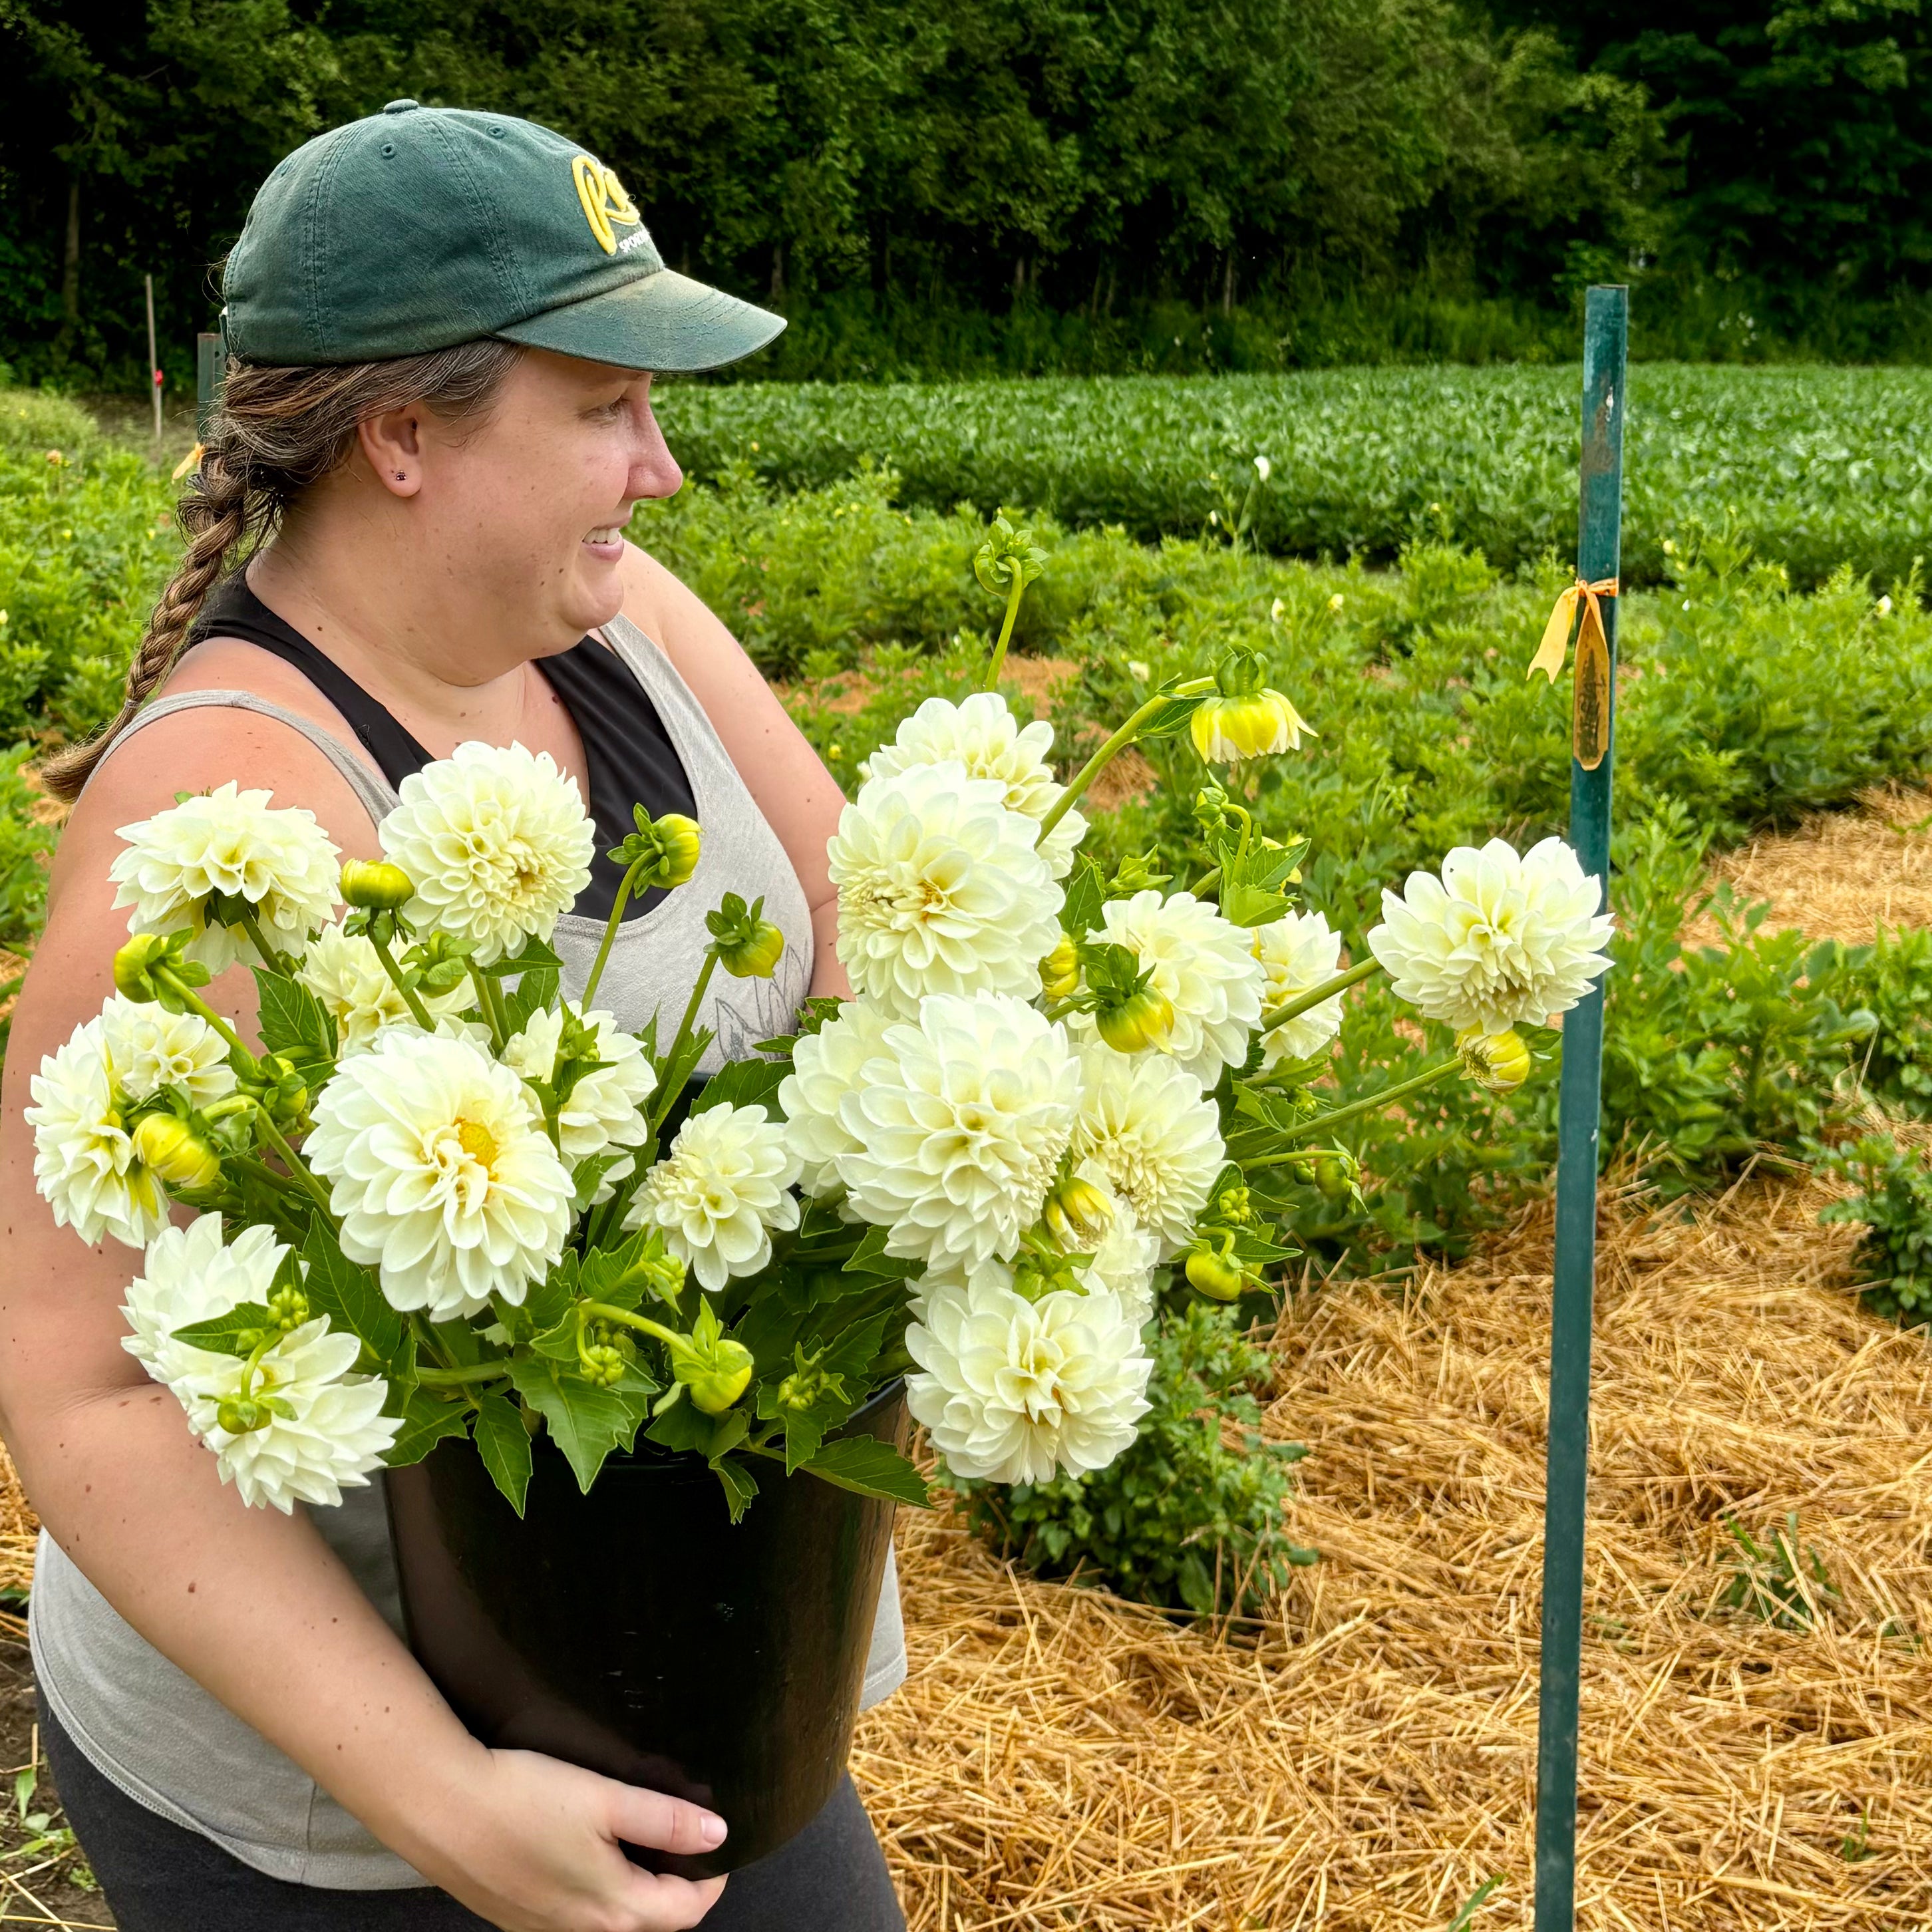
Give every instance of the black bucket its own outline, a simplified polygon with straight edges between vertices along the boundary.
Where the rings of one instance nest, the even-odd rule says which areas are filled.
[[[636,1847],[631,1855],[648,1868],[698,1878],[736,1869],[777,1849],[812,1821],[844,1775],[895,1508],[759,1460],[759,1494],[734,1526],[718,1479],[700,1461],[641,1442],[636,1454],[611,1455],[586,1497],[547,1436],[536,1441],[534,1472],[520,1521],[496,1490],[472,1445],[452,1442],[386,1479],[405,1617],[414,1654],[472,1733],[491,1747],[530,1749],[707,1806],[725,1818],[730,1835],[717,1852],[680,1857]],[[841,1433],[868,1433],[902,1447],[906,1424],[902,1384],[892,1384],[854,1415]]]

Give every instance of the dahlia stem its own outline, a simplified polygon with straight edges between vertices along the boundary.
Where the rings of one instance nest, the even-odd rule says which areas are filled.
[[[425,1032],[434,1032],[434,1024],[416,990],[410,986],[383,938],[379,935],[373,923],[367,934],[388,976],[401,995],[415,1019]]]
[[[992,656],[982,689],[989,692],[996,688],[1024,590],[1024,579],[1017,559],[1012,562],[1012,578],[1002,627]]]
[[[668,1345],[688,1346],[691,1340],[649,1318],[602,1302],[586,1300],[578,1304],[580,1325],[588,1320],[596,1319],[628,1327],[648,1334]]]
[[[327,1191],[276,1125],[266,1107],[258,1103],[256,1110],[256,1130],[282,1158],[292,1177],[305,1189],[316,1203],[330,1228],[339,1231],[339,1225],[333,1214]]]
[[[506,1358],[497,1358],[458,1368],[416,1370],[416,1381],[424,1386],[434,1388],[457,1388],[476,1382],[507,1378],[509,1371]]]
[[[478,995],[478,1004],[490,1033],[494,1050],[500,1054],[508,1040],[508,1015],[502,1000],[500,988],[492,976],[471,962],[468,970]]]
[[[662,1070],[674,1070],[691,1034],[704,996],[718,962],[715,946],[707,949],[703,965],[671,1046],[663,1058]],[[683,1084],[663,1078],[663,1090],[649,1122],[653,1136],[662,1125]]]
[[[1040,846],[1106,766],[1132,743],[1143,726],[1156,714],[1178,699],[1204,694],[1216,687],[1214,678],[1208,676],[1189,681],[1171,692],[1156,694],[1138,708],[1124,724],[1104,742],[1070,782],[1041,822],[1035,845]]]
[[[1381,969],[1380,962],[1372,956],[1355,964],[1336,976],[1300,994],[1264,1016],[1258,1030],[1264,1034],[1366,979]]]
[[[251,909],[242,915],[239,922],[246,934],[256,947],[263,964],[272,970],[282,970],[284,965],[284,955],[269,944],[260,928],[258,915]]]
[[[164,964],[152,968],[150,976],[157,982],[164,985],[189,1010],[206,1021],[252,1070],[260,1071],[254,1056],[244,1046],[231,1024],[183,982],[172,970]]]
[[[626,870],[621,880],[601,943],[578,1003],[580,1012],[587,1012],[602,976],[613,946],[625,908],[640,872],[648,861],[641,859]]]
[[[1327,1131],[1337,1125],[1366,1114],[1378,1112],[1397,1101],[1425,1088],[1463,1066],[1462,1057],[1459,1054],[1435,1065],[1416,1076],[1320,1115],[1294,1128],[1282,1130],[1279,1138],[1294,1140],[1308,1134]],[[1244,1168],[1272,1166],[1306,1156],[1300,1153],[1263,1156],[1241,1162]]]

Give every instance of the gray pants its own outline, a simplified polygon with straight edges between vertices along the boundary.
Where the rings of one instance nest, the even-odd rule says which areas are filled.
[[[208,1840],[147,1810],[100,1773],[62,1730],[43,1699],[40,1734],[61,1802],[122,1932],[488,1932],[488,1923],[440,1889],[339,1892],[292,1884],[254,1870]],[[848,1777],[806,1831],[778,1851],[733,1874],[718,1904],[704,1922],[704,1932],[904,1932],[904,1924],[872,1828]]]

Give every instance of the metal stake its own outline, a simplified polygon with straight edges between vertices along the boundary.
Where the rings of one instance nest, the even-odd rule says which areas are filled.
[[[1604,994],[1600,982],[1563,1020],[1541,1631],[1534,1910],[1534,1932],[1573,1932],[1575,1890],[1577,1744]],[[1619,569],[1628,290],[1622,286],[1593,286],[1587,291],[1584,347],[1578,574],[1588,582],[1616,578]],[[1592,770],[1572,759],[1570,838],[1585,872],[1600,879],[1607,903],[1613,756],[1617,597],[1601,600],[1610,658],[1605,715],[1596,722],[1604,755]]]
[[[151,389],[153,400],[154,436],[158,446],[163,438],[163,372],[158,364],[157,336],[152,274],[144,275]]]

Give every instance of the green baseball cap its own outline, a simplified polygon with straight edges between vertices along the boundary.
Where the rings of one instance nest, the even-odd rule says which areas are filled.
[[[314,138],[280,162],[260,190],[224,271],[225,328],[230,353],[256,364],[308,366],[401,358],[493,336],[623,368],[682,372],[720,367],[764,347],[784,327],[784,319],[668,268],[614,171],[574,143],[545,128],[514,117],[401,101]]]

